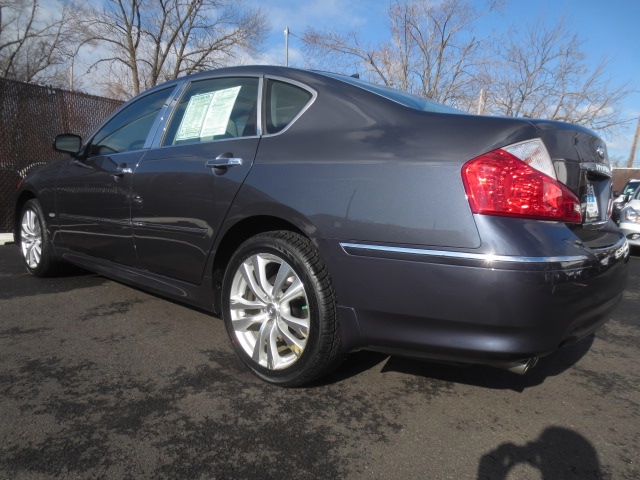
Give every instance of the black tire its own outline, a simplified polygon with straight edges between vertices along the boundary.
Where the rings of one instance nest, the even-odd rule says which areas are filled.
[[[344,359],[337,313],[337,302],[328,271],[316,248],[306,237],[287,231],[275,231],[258,234],[244,242],[233,255],[225,271],[222,288],[222,311],[226,328],[236,353],[255,375],[269,383],[290,387],[309,383],[331,372]]]
[[[20,219],[20,246],[23,260],[28,271],[33,275],[39,277],[44,277],[54,275],[58,265],[53,248],[50,241],[49,234],[44,215],[39,201],[35,199],[31,199],[25,203],[22,209]]]

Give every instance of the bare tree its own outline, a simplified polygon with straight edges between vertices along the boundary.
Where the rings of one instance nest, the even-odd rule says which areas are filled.
[[[22,81],[43,83],[59,86],[66,82],[66,67],[72,47],[78,40],[77,34],[71,27],[71,12],[64,4],[58,3],[55,12],[45,11],[38,0],[9,0],[0,3],[0,77]]]
[[[390,5],[388,12],[390,32],[390,39],[377,45],[370,45],[363,41],[357,33],[340,34],[330,30],[320,31],[310,28],[304,34],[305,51],[313,63],[325,62],[324,67],[335,68],[346,73],[344,69],[365,68],[369,79],[416,93],[438,101],[465,107],[476,95],[474,76],[478,66],[483,62],[485,39],[475,36],[473,26],[478,19],[500,8],[501,2],[497,0],[487,1],[483,9],[478,9],[468,0],[445,0],[438,2],[423,0],[397,0]]]
[[[539,20],[520,33],[509,36],[497,45],[495,62],[484,77],[484,87],[487,93],[486,113],[513,116],[543,118],[572,122],[608,133],[620,123],[619,104],[630,92],[625,84],[616,84],[607,75],[607,60],[603,59],[595,68],[590,69],[586,64],[582,41],[560,20],[555,26],[548,28]]]
[[[226,65],[239,60],[242,56],[256,53],[262,43],[267,26],[266,17],[260,9],[241,9],[238,1],[228,0],[107,0],[103,8],[87,5],[77,7],[84,10],[82,22],[87,34],[86,42],[106,52],[93,66],[107,66],[107,72],[103,77],[105,90],[122,98],[126,98],[164,81],[186,74]]]
[[[628,86],[607,76],[608,60],[604,59],[593,68],[588,67],[582,41],[562,20],[549,29],[540,20],[513,33],[480,37],[473,32],[478,19],[500,9],[502,3],[497,0],[489,1],[480,9],[467,0],[445,0],[434,2],[423,0],[394,0],[388,10],[389,30],[387,39],[375,45],[365,42],[357,32],[342,34],[329,30],[307,29],[303,38],[310,66],[351,74],[364,69],[366,79],[405,90],[475,113],[480,108],[485,113],[512,116],[545,118],[577,123],[607,134],[612,133],[622,122],[620,104],[630,93]]]

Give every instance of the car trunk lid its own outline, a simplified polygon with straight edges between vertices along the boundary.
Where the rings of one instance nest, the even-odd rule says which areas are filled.
[[[537,129],[551,157],[558,180],[571,189],[581,202],[582,222],[576,229],[576,234],[586,240],[595,236],[586,232],[602,229],[608,223],[611,212],[612,178],[612,173],[605,144],[596,134],[580,126],[559,122],[539,121],[530,121]],[[577,232],[584,231],[584,235]]]

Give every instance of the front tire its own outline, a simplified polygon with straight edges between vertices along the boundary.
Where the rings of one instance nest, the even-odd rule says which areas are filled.
[[[45,222],[45,218],[39,201],[35,199],[31,199],[25,203],[21,212],[20,235],[20,244],[22,256],[27,269],[33,276],[44,277],[49,276],[53,274],[57,265],[53,248],[49,240],[48,230]]]
[[[233,255],[225,272],[222,291],[223,320],[236,353],[252,372],[265,381],[282,386],[296,386],[308,383],[328,373],[338,365],[343,356],[337,313],[337,303],[329,274],[317,250],[309,239],[293,232],[277,231],[257,235],[244,242]]]

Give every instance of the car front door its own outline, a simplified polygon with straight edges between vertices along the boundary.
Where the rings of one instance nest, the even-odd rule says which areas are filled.
[[[82,154],[70,160],[59,176],[56,188],[56,199],[59,225],[63,243],[72,251],[129,265],[135,265],[136,261],[132,234],[130,212],[130,192],[133,173],[137,165],[147,151],[146,146],[151,129],[173,88],[165,88],[146,95],[128,105],[102,126],[85,147]]]
[[[257,77],[228,77],[195,81],[188,86],[178,102],[165,130],[165,134],[158,147],[150,150],[140,163],[133,178],[132,191],[132,219],[135,244],[140,267],[151,272],[196,284],[200,283],[206,261],[220,226],[234,197],[251,168],[260,139],[256,127],[259,81]]]

